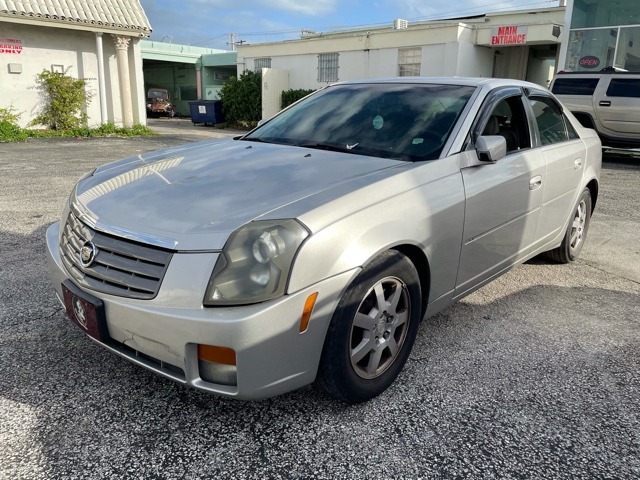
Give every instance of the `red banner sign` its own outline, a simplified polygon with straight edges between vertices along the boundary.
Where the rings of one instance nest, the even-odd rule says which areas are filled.
[[[6,53],[9,54],[21,54],[23,51],[23,45],[21,39],[9,38],[0,38],[0,54]]]
[[[497,26],[492,28],[492,32],[491,45],[517,45],[526,44],[527,31],[528,27],[526,26]]]

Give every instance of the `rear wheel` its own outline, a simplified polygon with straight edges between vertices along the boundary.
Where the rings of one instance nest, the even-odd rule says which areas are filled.
[[[547,252],[548,257],[560,263],[569,263],[575,260],[579,256],[584,244],[589,226],[592,207],[590,190],[586,187],[581,195],[577,206],[573,212],[562,243],[558,248]]]
[[[345,292],[332,319],[324,346],[317,382],[326,392],[343,401],[354,403],[366,401],[378,395],[391,385],[402,369],[408,357],[416,337],[421,315],[421,299],[419,278],[415,268],[408,258],[396,251],[387,251],[376,258],[358,276]]]

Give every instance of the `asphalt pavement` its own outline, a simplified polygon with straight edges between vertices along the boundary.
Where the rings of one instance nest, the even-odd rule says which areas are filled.
[[[75,179],[96,166],[129,155],[193,140],[236,134],[177,120],[154,120],[152,127],[163,132],[162,137],[73,140],[41,139],[0,146],[0,479],[116,478],[253,478],[386,479],[390,478],[607,479],[640,479],[640,210],[639,206],[640,158],[608,155],[603,170],[601,192],[582,257],[572,265],[558,265],[535,259],[515,269],[436,316],[424,321],[409,361],[396,383],[386,393],[367,403],[354,406],[341,404],[310,387],[262,402],[242,402],[220,398],[184,387],[139,368],[97,346],[67,319],[53,293],[46,271],[44,232],[59,217]]]

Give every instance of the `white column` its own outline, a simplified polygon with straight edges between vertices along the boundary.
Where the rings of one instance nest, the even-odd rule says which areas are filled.
[[[568,48],[570,32],[570,27],[572,19],[573,10],[574,6],[574,0],[568,0],[566,3],[566,7],[564,19],[564,24],[560,38],[561,42],[558,56],[558,60],[556,66],[556,73],[561,70],[564,70],[566,65],[566,60],[568,52]]]
[[[133,115],[132,100],[130,80],[128,56],[128,49],[130,41],[130,37],[126,36],[119,36],[113,35],[116,50],[116,54],[120,91],[123,121],[123,125],[129,128],[133,126]]]
[[[203,99],[202,78],[202,74],[203,68],[201,59],[200,59],[195,63],[196,76],[197,98],[199,100]]]
[[[100,105],[101,121],[102,124],[107,123],[107,104],[105,80],[104,63],[102,33],[96,33],[97,67],[98,65],[98,92]]]

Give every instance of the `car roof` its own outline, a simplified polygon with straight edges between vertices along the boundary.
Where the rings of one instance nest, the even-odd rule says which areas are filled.
[[[538,84],[512,79],[491,78],[473,77],[396,77],[392,78],[384,78],[339,82],[333,85],[374,84],[422,84],[453,85],[479,87],[486,87],[490,89],[501,87],[515,86],[542,89],[545,89]]]

